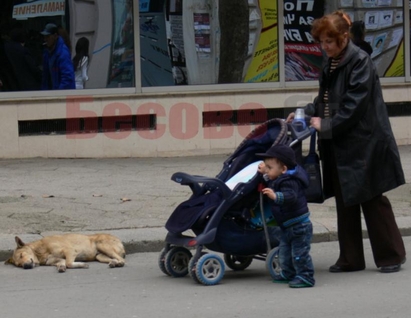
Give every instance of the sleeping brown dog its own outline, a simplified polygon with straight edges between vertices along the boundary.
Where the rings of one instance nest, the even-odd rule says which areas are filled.
[[[41,239],[28,243],[24,243],[17,235],[15,239],[17,246],[12,255],[4,264],[10,264],[27,269],[31,269],[36,266],[43,265],[56,266],[59,272],[65,272],[67,268],[88,268],[88,264],[83,262],[96,261],[108,264],[110,268],[119,267],[123,267],[125,263],[124,259],[125,255],[125,249],[120,239],[110,234],[95,234],[91,235],[75,234],[65,234],[59,235],[47,236]]]

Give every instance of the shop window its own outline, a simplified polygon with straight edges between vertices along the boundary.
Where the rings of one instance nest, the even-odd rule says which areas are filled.
[[[286,81],[303,81],[317,79],[320,71],[323,60],[322,53],[319,45],[315,43],[310,34],[310,28],[313,20],[333,11],[340,9],[344,10],[352,20],[364,26],[364,39],[372,48],[371,58],[375,64],[380,77],[405,77],[404,56],[404,35],[403,0],[311,0],[307,1],[295,0],[285,0],[284,5],[284,29],[285,51],[285,73]]]
[[[218,1],[198,0],[140,0],[139,4],[140,14],[140,39],[141,79],[143,87],[185,85],[273,82],[279,81],[278,60],[278,40],[277,1],[269,0],[254,0],[242,1],[222,0]]]
[[[65,63],[72,63],[72,71],[78,70],[74,77],[81,75],[77,66],[82,64],[83,58],[73,65],[73,59],[76,55],[76,45],[81,41],[88,47],[87,80],[85,76],[83,88],[90,89],[129,87],[135,87],[134,38],[133,0],[96,0],[92,1],[74,0],[1,0],[0,5],[0,22],[2,34],[0,49],[2,57],[9,56],[7,75],[0,72],[0,79],[7,78],[9,85],[0,87],[2,91],[36,90],[68,88],[55,85],[43,85],[46,77],[48,82],[56,82],[55,74],[51,72],[45,72],[44,53],[47,48],[44,44],[46,38],[41,33],[47,24],[52,24],[58,27],[58,32],[69,52],[69,58],[65,59]],[[18,30],[18,43],[24,43],[24,49],[30,60],[30,70],[28,65],[22,68],[23,61],[16,67],[13,63],[13,53],[8,53],[15,39],[16,30]],[[35,87],[24,85],[20,79],[33,75],[29,71],[36,68],[42,73]],[[50,57],[50,65],[53,70],[59,69],[51,61],[54,57]],[[65,68],[65,72],[71,73],[70,68]]]

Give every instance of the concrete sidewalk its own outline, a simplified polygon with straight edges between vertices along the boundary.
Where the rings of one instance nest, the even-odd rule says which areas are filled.
[[[189,188],[173,182],[170,178],[173,173],[180,171],[192,174],[214,177],[222,168],[226,155],[178,158],[138,158],[116,159],[48,159],[0,160],[0,260],[5,260],[11,253],[15,246],[14,238],[17,234],[25,241],[35,240],[47,235],[66,232],[80,232],[84,233],[107,232],[118,236],[124,243],[128,253],[147,251],[158,251],[163,247],[166,233],[164,225],[176,206],[188,198],[191,192]],[[401,146],[400,151],[407,184],[387,193],[394,209],[398,224],[403,235],[411,235],[411,146]],[[314,226],[314,242],[336,240],[336,217],[334,200],[330,199],[323,204],[309,204]]]

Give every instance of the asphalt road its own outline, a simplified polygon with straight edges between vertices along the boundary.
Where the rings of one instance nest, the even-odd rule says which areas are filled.
[[[401,318],[409,317],[411,310],[410,294],[411,288],[410,261],[404,265],[400,272],[391,274],[381,274],[375,267],[368,242],[365,240],[367,267],[365,271],[350,273],[329,273],[327,269],[337,259],[338,247],[337,242],[317,243],[312,245],[312,255],[315,265],[317,283],[315,287],[298,290],[272,283],[262,261],[254,261],[246,271],[236,272],[227,269],[220,284],[213,286],[205,286],[194,282],[190,277],[174,278],[164,275],[158,267],[158,253],[138,253],[127,256],[125,268],[110,269],[105,264],[91,263],[89,269],[74,269],[59,274],[54,267],[39,267],[32,270],[26,270],[4,265],[0,265],[0,316],[17,318],[46,317],[60,318],[75,317],[99,318],[104,317],[140,318],[179,317],[247,317],[316,318],[320,317]],[[404,237],[408,255],[411,255],[411,237]]]

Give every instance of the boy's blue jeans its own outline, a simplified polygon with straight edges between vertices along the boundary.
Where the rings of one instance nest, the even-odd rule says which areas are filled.
[[[298,278],[311,285],[315,285],[314,273],[314,269],[311,257],[309,253],[313,232],[312,222],[307,222],[296,224],[288,228],[282,230],[281,239],[279,247],[279,259],[281,270],[281,275],[284,279],[291,280]]]

